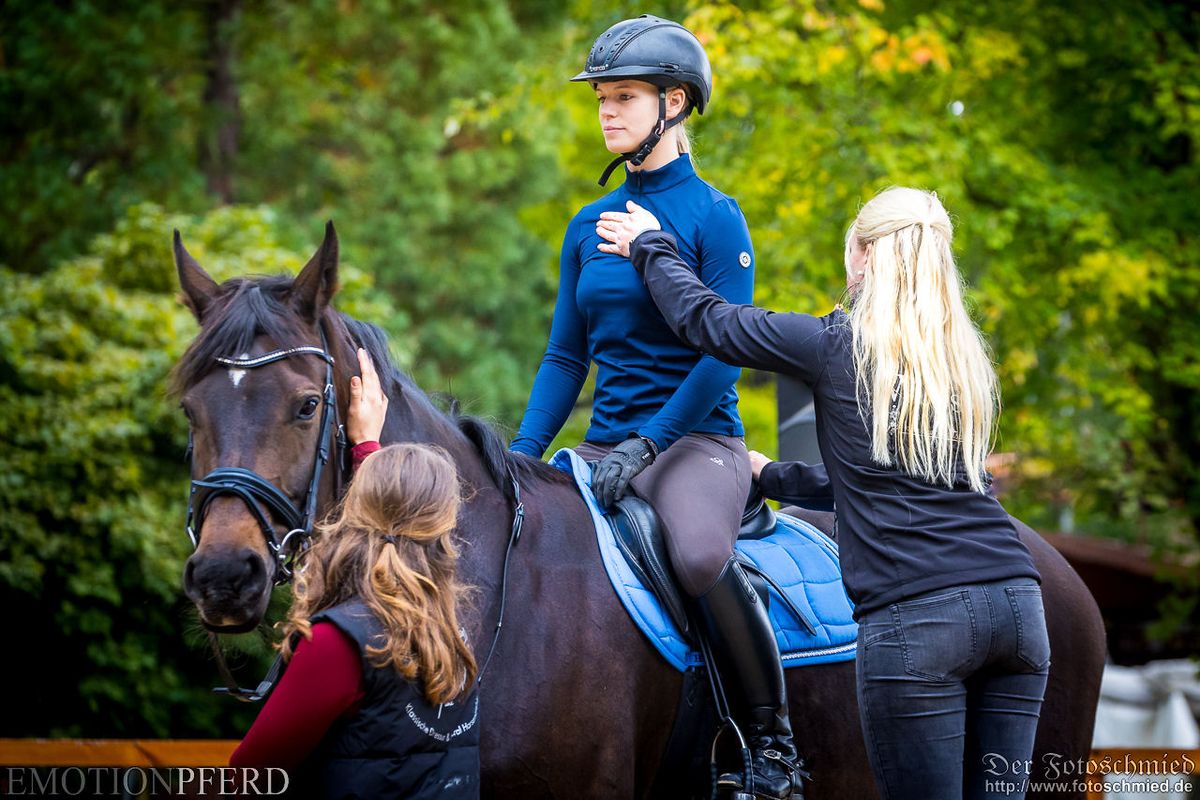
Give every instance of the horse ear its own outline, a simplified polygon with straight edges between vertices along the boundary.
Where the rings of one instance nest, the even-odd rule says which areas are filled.
[[[185,304],[190,308],[198,321],[202,321],[203,317],[219,289],[218,285],[188,252],[183,244],[180,232],[177,228],[174,232],[174,257]]]
[[[338,288],[337,278],[339,254],[339,247],[336,232],[332,221],[327,221],[324,239],[321,245],[294,281],[291,293],[292,302],[301,315],[312,321],[316,321],[331,301]]]

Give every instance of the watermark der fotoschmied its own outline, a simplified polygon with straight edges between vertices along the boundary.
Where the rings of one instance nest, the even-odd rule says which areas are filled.
[[[288,790],[290,783],[289,773],[281,768],[227,767],[111,767],[77,766],[42,767],[0,766],[0,795],[38,797],[147,797],[156,798],[182,796],[203,797],[229,796],[233,797],[280,796]]]
[[[1108,754],[1088,759],[1072,758],[1053,753],[1043,754],[1039,761],[1010,759],[996,753],[983,755],[983,772],[990,777],[985,779],[985,790],[999,794],[1038,793],[1096,793],[1102,795],[1107,792],[1174,793],[1190,793],[1197,785],[1197,763],[1189,755],[1165,753],[1158,757],[1143,754],[1114,756]]]

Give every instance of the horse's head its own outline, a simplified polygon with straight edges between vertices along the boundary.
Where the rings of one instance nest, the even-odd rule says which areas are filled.
[[[183,579],[184,593],[195,603],[205,626],[212,630],[239,631],[256,626],[264,614],[287,550],[307,534],[288,534],[311,526],[317,508],[328,508],[336,493],[341,467],[334,441],[339,429],[331,346],[335,344],[326,313],[337,287],[338,243],[331,223],[321,246],[296,278],[240,278],[218,285],[185,249],[177,231],[175,235],[175,259],[184,298],[202,328],[176,368],[172,385],[190,422],[193,482],[187,522],[197,548],[186,564]]]

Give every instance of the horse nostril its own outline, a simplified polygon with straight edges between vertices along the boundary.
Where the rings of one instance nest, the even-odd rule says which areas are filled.
[[[244,556],[244,586],[251,587],[257,586],[265,577],[265,570],[262,558],[252,550],[247,550]]]
[[[228,551],[204,554],[193,554],[185,564],[183,579],[184,593],[194,602],[216,601],[220,598],[256,595],[262,592],[267,579],[266,566],[261,555],[251,548],[243,548],[236,551]]]
[[[195,574],[196,568],[193,556],[188,558],[185,564],[183,579],[183,589],[186,596],[195,602],[198,598],[196,593]]]

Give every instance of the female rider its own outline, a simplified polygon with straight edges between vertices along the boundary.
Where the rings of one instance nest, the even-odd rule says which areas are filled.
[[[951,222],[936,194],[898,187],[881,193],[864,206],[846,236],[846,272],[851,311],[836,310],[822,318],[728,303],[698,281],[677,254],[672,238],[645,209],[630,205],[631,214],[606,214],[598,224],[605,252],[629,254],[669,324],[685,342],[732,363],[794,375],[813,387],[819,444],[838,510],[843,577],[860,625],[857,656],[859,706],[870,761],[883,798],[945,799],[1022,796],[1051,659],[1038,573],[1009,516],[990,492],[985,467],[998,400],[996,376],[981,335],[966,312],[951,249]],[[775,486],[804,471],[775,462],[759,467]],[[1002,782],[990,771],[997,762],[1012,766]]]
[[[630,488],[656,508],[667,532],[668,555],[684,589],[696,602],[700,623],[705,629],[752,746],[755,785],[764,798],[792,798],[799,787],[779,651],[763,602],[752,601],[743,589],[748,580],[731,556],[751,478],[734,384],[740,371],[681,343],[670,330],[626,260],[597,250],[596,223],[603,212],[622,210],[630,199],[654,210],[677,239],[682,258],[711,290],[734,303],[750,302],[753,286],[753,257],[747,226],[737,203],[696,176],[682,124],[693,109],[703,114],[711,94],[711,69],[697,37],[674,22],[646,15],[616,24],[595,41],[583,72],[571,79],[590,83],[599,100],[599,118],[607,150],[619,154],[602,176],[602,185],[614,168],[626,162],[624,185],[578,211],[567,227],[560,260],[560,284],[549,340],[512,450],[540,459],[570,414],[593,361],[598,365],[592,417],[585,441],[575,449],[584,459],[599,460],[592,486],[602,507],[608,508]],[[729,775],[721,783],[740,786],[740,778]]]

